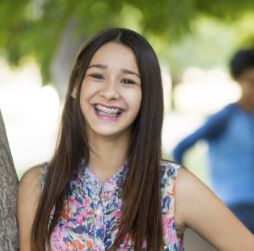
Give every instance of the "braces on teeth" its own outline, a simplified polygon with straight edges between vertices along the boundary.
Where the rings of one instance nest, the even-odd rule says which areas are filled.
[[[99,111],[109,114],[118,114],[122,111],[120,109],[114,108],[108,108],[98,105],[95,106],[95,107],[97,111]]]

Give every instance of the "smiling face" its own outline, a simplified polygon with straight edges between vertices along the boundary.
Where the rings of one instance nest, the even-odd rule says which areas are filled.
[[[114,137],[122,135],[129,136],[132,124],[136,118],[140,108],[142,96],[140,77],[135,55],[131,49],[121,44],[113,42],[109,42],[99,48],[92,58],[84,77],[81,88],[80,97],[80,103],[81,109],[87,123],[87,131],[88,135],[93,137],[98,136]]]

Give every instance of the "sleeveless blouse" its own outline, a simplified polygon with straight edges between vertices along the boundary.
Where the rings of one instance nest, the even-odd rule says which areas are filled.
[[[57,224],[54,228],[50,240],[51,251],[103,251],[107,250],[112,246],[117,234],[123,207],[123,195],[124,183],[128,167],[126,163],[116,173],[103,184],[98,179],[92,171],[81,163],[76,174],[72,179],[67,190],[67,196],[64,202],[63,211],[59,219]],[[184,251],[183,236],[179,239],[177,235],[174,215],[175,197],[175,189],[176,175],[180,165],[170,162],[162,161],[160,166],[161,170],[161,206],[163,230],[164,248],[165,251]],[[133,251],[134,247],[131,240],[127,235],[119,247],[117,251]],[[43,164],[41,169],[42,171],[41,181],[43,186],[46,173],[47,173],[47,164]],[[50,223],[54,213],[54,207],[49,222]],[[146,250],[145,241],[142,250]]]

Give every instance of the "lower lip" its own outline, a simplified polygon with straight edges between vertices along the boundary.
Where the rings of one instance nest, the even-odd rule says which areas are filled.
[[[99,114],[95,108],[94,106],[93,109],[93,110],[97,118],[104,121],[113,121],[113,122],[118,120],[121,116],[122,113],[117,116],[103,115]]]

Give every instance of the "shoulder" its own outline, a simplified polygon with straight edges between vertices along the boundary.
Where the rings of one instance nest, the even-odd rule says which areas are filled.
[[[199,195],[201,189],[201,191],[210,192],[210,189],[190,171],[187,168],[183,167],[179,169],[177,177],[176,188],[177,192],[176,193],[177,197],[180,198],[184,197],[185,199],[193,197],[194,198],[197,194]]]
[[[38,165],[27,170],[20,179],[18,191],[18,199],[19,211],[20,209],[31,210],[29,209],[34,210],[36,206],[42,191],[41,180],[41,179],[43,175],[43,170],[42,165]]]
[[[42,190],[41,185],[41,181],[42,171],[41,166],[36,166],[27,170],[20,179],[18,191],[19,205],[22,204],[33,203],[38,200],[38,198],[40,195]]]
[[[160,167],[161,183],[162,195],[167,194],[171,194],[173,197],[175,192],[176,178],[178,174],[179,170],[181,166],[175,162],[171,161],[163,160],[160,163]]]
[[[207,212],[211,212],[212,208],[220,207],[221,203],[219,200],[210,189],[209,187],[200,180],[193,174],[185,168],[181,168],[178,173],[176,184],[176,214],[175,212],[176,217],[176,221],[179,225],[183,225],[191,227],[195,229],[197,223],[201,216],[203,215],[207,216]]]
[[[231,103],[227,105],[218,111],[213,114],[209,116],[209,119],[221,119],[225,118],[225,119],[231,116],[232,113],[236,110],[237,110],[237,106],[236,103]]]
[[[38,165],[38,166],[33,167],[27,170],[23,175],[20,180],[19,186],[20,188],[24,188],[28,186],[32,188],[34,188],[40,186],[40,179],[42,175],[42,166]]]
[[[184,229],[190,226],[188,220],[189,218],[193,217],[192,213],[198,216],[198,206],[200,202],[202,204],[203,197],[208,195],[210,197],[209,193],[209,189],[193,174],[184,167],[179,169],[176,182],[176,189],[175,196],[176,200],[175,207],[175,216],[176,224],[179,228]]]
[[[160,169],[162,177],[174,178],[177,179],[177,183],[179,184],[183,183],[184,185],[186,182],[186,185],[193,182],[200,182],[198,178],[193,174],[185,167],[174,161],[164,160],[163,159],[160,163]]]
[[[185,167],[181,167],[178,172],[177,179],[176,187],[177,189],[177,194],[185,194],[187,193],[189,195],[202,183],[199,179],[186,168]]]
[[[169,177],[173,178],[177,175],[178,171],[181,166],[177,163],[173,161],[165,160],[161,160],[160,163],[160,170],[162,177]]]
[[[236,104],[232,103],[233,104],[229,104],[222,109],[213,114],[209,116],[204,124],[201,128],[200,130],[201,134],[204,134],[206,139],[213,139],[221,135],[222,134],[229,123],[231,118],[234,113],[236,109]]]
[[[223,107],[220,111],[225,111],[223,112],[230,111],[238,109],[237,107],[239,106],[235,103],[231,103],[227,104],[225,107],[224,105],[224,109]]]

